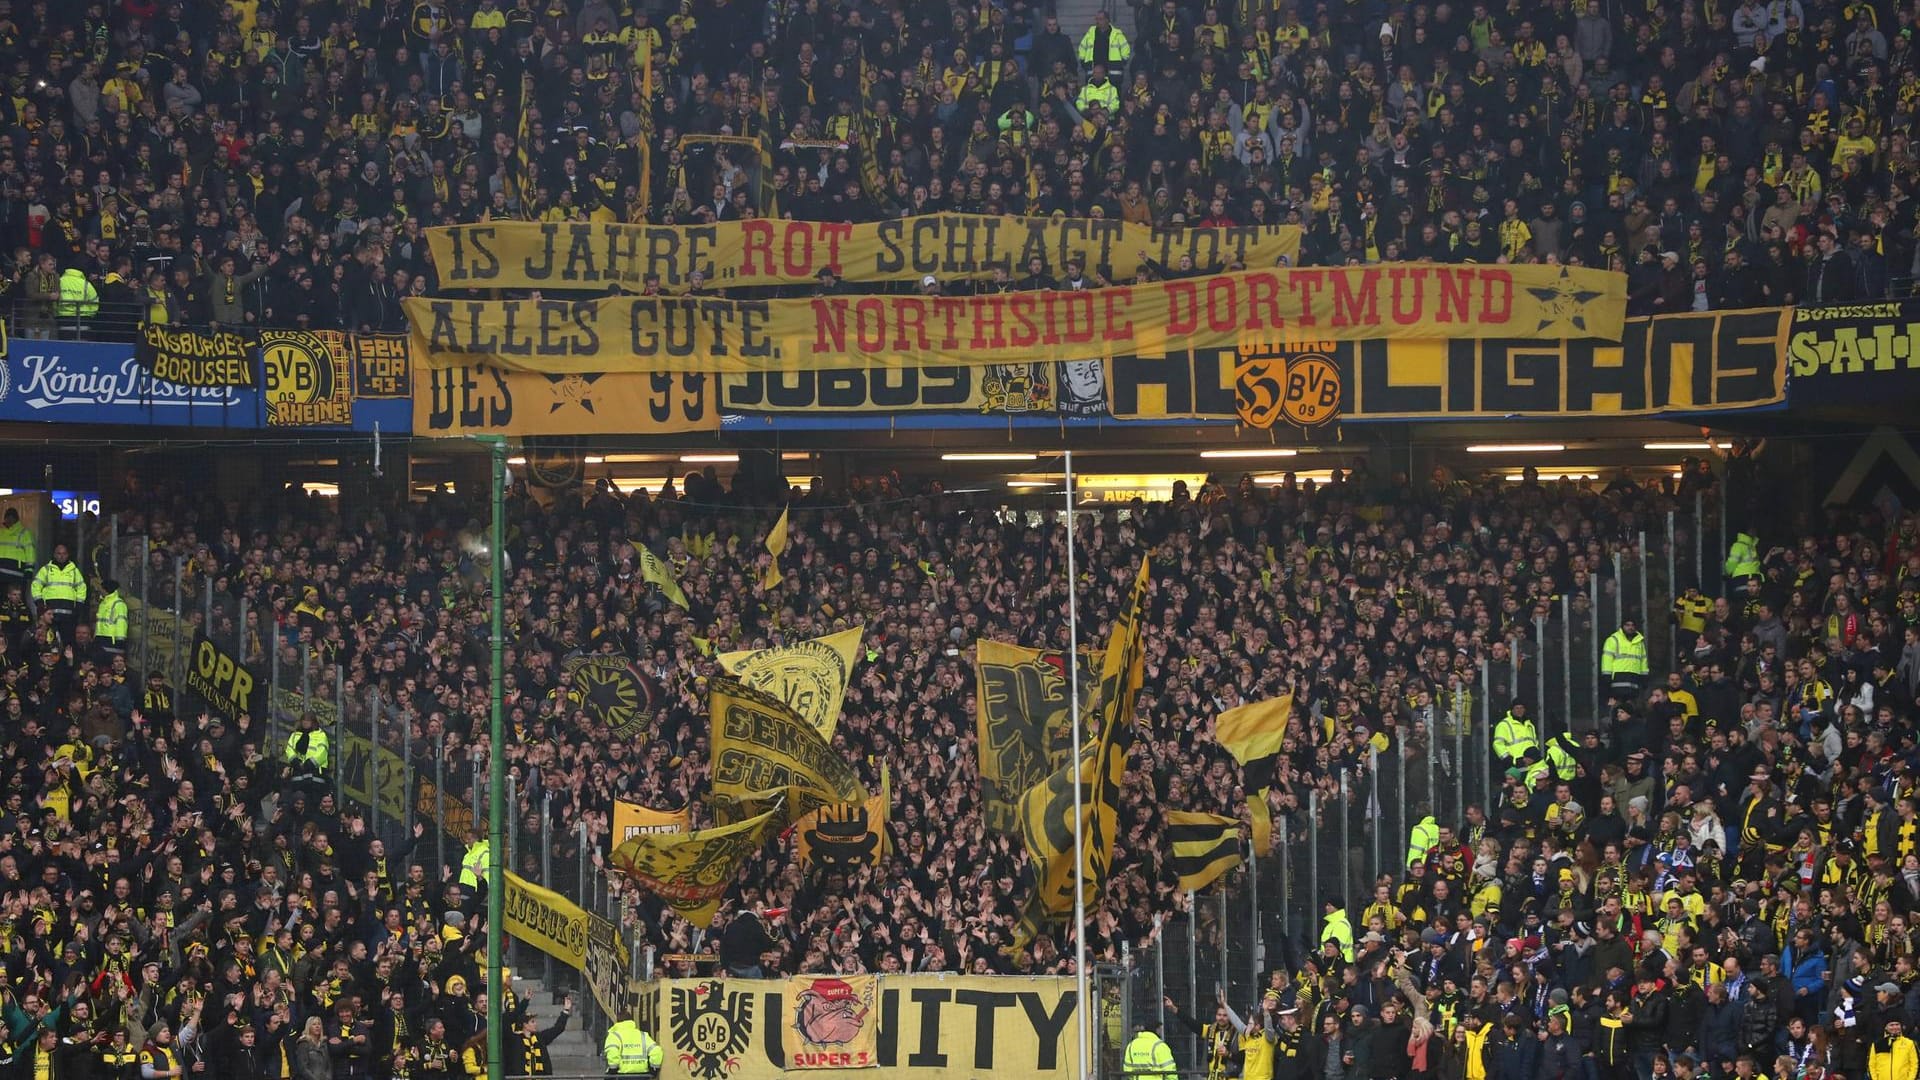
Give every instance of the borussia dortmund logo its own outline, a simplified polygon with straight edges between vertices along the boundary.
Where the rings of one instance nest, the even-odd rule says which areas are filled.
[[[636,670],[624,656],[588,656],[577,658],[566,667],[572,677],[572,687],[568,695],[570,701],[582,709],[590,721],[608,726],[616,737],[628,736],[645,724],[655,704],[654,688],[650,680]]]
[[[689,988],[673,988],[670,1024],[675,1045],[680,1049],[679,1061],[697,1080],[720,1080],[736,1071],[741,1064],[739,1056],[749,1043],[753,1014],[753,1004],[750,992],[726,992],[723,983],[715,979]]]
[[[1570,269],[1563,266],[1556,284],[1546,287],[1529,287],[1525,290],[1544,306],[1546,314],[1540,321],[1536,330],[1543,331],[1556,324],[1586,333],[1590,330],[1586,318],[1586,307],[1604,295],[1602,291],[1581,288],[1573,282]]]

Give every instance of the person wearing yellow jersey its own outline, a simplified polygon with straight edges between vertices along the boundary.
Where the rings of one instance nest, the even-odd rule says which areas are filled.
[[[1673,601],[1673,623],[1676,629],[1676,642],[1679,654],[1683,656],[1691,655],[1699,636],[1706,628],[1707,617],[1712,609],[1712,601],[1702,594],[1697,583],[1689,582],[1683,594]]]
[[[1920,1073],[1920,1059],[1913,1040],[1904,1034],[1904,1023],[1897,1012],[1885,1019],[1881,1036],[1873,1040],[1869,1053],[1867,1071],[1869,1080],[1915,1080]]]

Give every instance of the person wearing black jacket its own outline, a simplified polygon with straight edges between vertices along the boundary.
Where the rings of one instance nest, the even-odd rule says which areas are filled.
[[[518,1032],[510,1032],[504,1040],[505,1072],[510,1076],[539,1076],[552,1074],[552,1061],[547,1049],[564,1030],[572,1014],[573,1000],[570,994],[563,1003],[561,1015],[554,1025],[544,1030],[537,1030],[537,1021],[530,1014],[525,1018]]]
[[[719,953],[721,964],[731,976],[745,978],[758,978],[762,976],[762,957],[777,946],[764,920],[774,920],[784,913],[783,909],[767,909],[757,906],[754,910],[743,912],[733,919],[722,934]]]
[[[1206,1022],[1181,1014],[1172,997],[1166,996],[1163,1001],[1166,1009],[1198,1038],[1205,1060],[1208,1077],[1213,1080],[1227,1076],[1237,1053],[1235,1046],[1237,1032],[1228,1015],[1228,1009],[1223,999],[1217,1004],[1213,1021]]]
[[[1643,970],[1640,974],[1627,1011],[1620,1017],[1627,1023],[1629,1044],[1634,1074],[1643,1078],[1652,1075],[1652,1060],[1662,1049],[1662,1042],[1666,1034],[1669,1005],[1669,996],[1660,989],[1657,974]]]

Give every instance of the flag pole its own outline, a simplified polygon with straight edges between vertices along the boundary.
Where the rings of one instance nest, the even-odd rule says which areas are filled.
[[[1077,1078],[1088,1080],[1088,1051],[1093,1003],[1089,1002],[1086,966],[1086,927],[1083,831],[1083,777],[1081,716],[1078,669],[1077,602],[1077,573],[1074,538],[1075,514],[1074,477],[1071,449],[1065,451],[1066,553],[1069,630],[1068,650],[1071,750],[1074,767],[1073,798],[1073,835],[1075,902],[1075,989],[1077,1006]]]

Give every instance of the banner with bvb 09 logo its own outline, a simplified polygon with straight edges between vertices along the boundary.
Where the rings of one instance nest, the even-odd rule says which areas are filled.
[[[347,334],[335,331],[293,331],[269,330],[260,332],[263,386],[267,425],[275,427],[332,426],[352,424],[352,347]]]
[[[1078,1002],[1072,978],[917,974],[807,979],[677,979],[636,985],[635,1018],[666,1050],[658,1080],[777,1080],[786,1070],[805,1068],[824,1080],[840,1073],[855,1079],[865,1067],[881,1068],[900,1080],[973,1080],[998,1073],[1030,1080],[1068,1080],[1077,1068],[1080,1025],[1074,1022]],[[847,1038],[845,1043],[818,1043],[802,1034],[803,1027],[816,1037]],[[855,1061],[871,1038],[871,1061]]]

